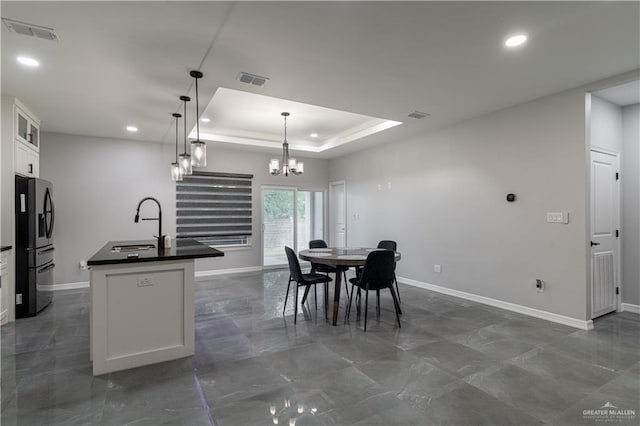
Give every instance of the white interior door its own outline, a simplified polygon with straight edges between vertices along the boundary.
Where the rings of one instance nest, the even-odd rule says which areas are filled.
[[[619,187],[617,177],[618,169],[618,156],[592,150],[590,163],[591,171],[591,260],[592,282],[592,317],[594,318],[616,310],[618,299],[616,292],[619,274],[619,254],[618,239],[619,213]]]
[[[330,183],[330,245],[334,247],[346,247],[346,186],[344,181]]]

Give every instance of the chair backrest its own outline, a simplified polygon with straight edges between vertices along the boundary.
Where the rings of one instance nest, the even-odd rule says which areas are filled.
[[[378,244],[377,248],[379,248],[387,250],[397,251],[397,244],[395,241],[391,240],[381,240]]]
[[[362,288],[367,288],[368,283],[368,290],[375,290],[389,287],[393,284],[394,278],[395,253],[390,250],[381,250],[371,252],[367,257],[362,274],[360,282]]]
[[[285,245],[285,250],[287,257],[289,266],[290,274],[293,280],[299,283],[303,283],[303,278],[299,262],[295,253],[292,249]]]
[[[326,248],[328,247],[327,243],[323,240],[311,240],[309,243],[309,247],[310,249],[319,248]]]

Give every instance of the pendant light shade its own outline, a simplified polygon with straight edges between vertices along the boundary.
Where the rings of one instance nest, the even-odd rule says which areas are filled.
[[[176,132],[175,147],[175,161],[171,165],[171,177],[173,181],[183,181],[182,171],[180,165],[178,161],[178,135],[179,119],[182,115],[178,113],[173,113],[172,116],[175,117],[175,128]]]
[[[199,71],[194,70],[190,72],[190,76],[195,79],[196,105],[196,124],[197,136],[195,141],[191,141],[191,158],[193,167],[206,167],[207,163],[206,142],[199,140],[199,111],[198,88],[198,79],[202,78],[203,74]]]
[[[187,111],[186,103],[190,101],[190,97],[186,96],[180,96],[180,100],[183,101],[184,107],[184,152],[179,155],[179,163],[182,174],[182,176],[188,176],[193,174],[192,166],[192,159],[190,154],[188,154],[186,148],[187,136],[186,109]]]
[[[291,173],[297,175],[304,173],[304,162],[297,162],[295,158],[290,158],[289,153],[289,147],[287,139],[287,123],[286,125],[287,118],[290,114],[287,112],[282,112],[281,114],[284,118],[284,140],[283,145],[282,168],[278,159],[271,159],[269,165],[269,173],[275,176],[281,174],[281,173],[287,176]]]

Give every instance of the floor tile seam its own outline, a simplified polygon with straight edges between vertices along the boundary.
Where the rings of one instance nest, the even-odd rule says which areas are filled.
[[[628,370],[626,370],[618,373],[608,381],[590,392],[589,391],[589,395],[593,394],[597,394],[603,391],[603,389],[607,387],[609,385],[616,380],[621,379],[619,378],[624,377],[624,373]],[[638,385],[640,389],[640,384],[638,384]]]
[[[516,405],[508,399],[504,399],[498,396],[492,394],[479,387],[472,383],[469,383],[466,379],[470,377],[468,375],[467,377],[460,379],[469,385],[480,391],[487,396],[502,403],[507,405],[520,413],[532,418],[540,421],[544,424],[548,424],[548,419],[542,418],[535,414]],[[571,406],[580,401],[580,399],[573,404]],[[520,367],[514,366],[518,369]]]
[[[557,356],[563,357],[570,361],[576,364],[585,366],[585,368],[598,368],[606,372],[614,373],[617,376],[621,374],[623,370],[618,370],[600,365],[590,363],[580,359],[572,357],[568,354],[561,351],[554,351],[553,348],[548,348],[547,350],[551,351]],[[550,374],[539,374],[532,370],[526,369],[528,368],[520,367],[532,373],[545,377],[556,377]],[[510,358],[509,362],[515,366],[519,368],[519,365],[512,362],[518,356]],[[526,353],[532,352],[538,350],[544,350],[546,348],[534,348]]]
[[[211,408],[205,395],[197,373],[194,368],[193,374],[193,378],[198,396],[200,400],[201,405],[207,416],[211,425],[212,426],[216,426],[216,424]]]
[[[573,389],[579,389],[576,387],[578,386],[583,389],[591,384],[587,383],[577,382],[573,380],[563,378],[559,376],[551,374],[546,371],[540,372],[516,364],[510,363],[515,367],[522,369],[534,375],[544,379],[551,379],[559,385],[567,387]],[[583,393],[583,397],[593,392],[595,392],[620,376],[618,372],[613,377],[601,385],[592,385],[593,387],[589,390],[585,391],[581,390],[577,391]]]
[[[606,345],[610,344],[610,342],[603,341],[604,337],[598,337],[594,335],[592,339],[595,339],[595,342],[592,340],[586,335],[581,334],[579,335],[571,336],[586,342],[595,343]],[[640,350],[629,349],[620,347],[617,343],[614,350],[632,355],[636,355],[640,354]],[[640,335],[640,330],[639,333],[634,335],[632,334],[625,336],[621,337],[621,339],[633,338],[637,340]]]
[[[595,367],[602,368],[606,370],[614,371],[615,372],[624,371],[624,370],[599,364],[590,363],[574,356],[569,352],[565,350],[555,347],[548,345],[549,347],[545,348],[557,354],[563,355],[573,360],[583,362]],[[625,354],[629,354],[619,350],[615,348],[610,348],[615,352]],[[636,362],[629,367],[630,369]]]

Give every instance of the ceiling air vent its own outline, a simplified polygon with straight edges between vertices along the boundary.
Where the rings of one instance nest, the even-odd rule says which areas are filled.
[[[5,18],[2,18],[2,20],[9,30],[18,34],[34,37],[47,40],[55,41],[59,40],[57,36],[54,29],[26,23]]]
[[[417,119],[422,119],[428,116],[430,116],[430,114],[418,111],[411,112],[413,113],[408,114],[408,118],[409,117]]]
[[[244,72],[240,72],[237,77],[238,80],[244,83],[251,84],[257,86],[264,86],[269,80],[269,78],[259,76]]]

